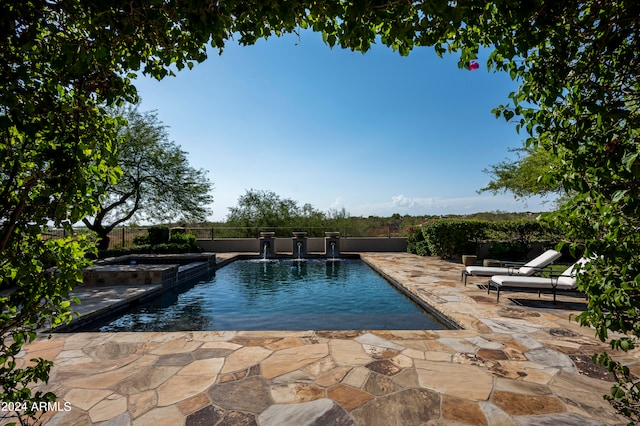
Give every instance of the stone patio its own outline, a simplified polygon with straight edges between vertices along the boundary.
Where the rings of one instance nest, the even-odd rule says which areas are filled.
[[[528,293],[505,293],[499,301],[474,284],[484,284],[487,279],[470,277],[467,288],[460,281],[461,264],[402,253],[362,253],[364,259],[461,326],[462,330],[428,331],[317,331],[129,333],[76,333],[47,335],[25,348],[23,360],[41,356],[55,362],[47,389],[54,390],[69,410],[43,412],[43,424],[51,425],[414,425],[626,425],[602,397],[610,389],[610,377],[590,360],[590,356],[609,347],[594,339],[593,331],[568,320],[570,314],[578,314],[585,301],[577,296],[559,296],[557,305],[552,304],[551,296]],[[100,292],[79,294],[90,310],[103,309]],[[621,355],[635,374],[640,374],[638,351]],[[103,304],[117,303],[118,289],[106,288]],[[122,297],[137,297],[142,289],[121,290]]]

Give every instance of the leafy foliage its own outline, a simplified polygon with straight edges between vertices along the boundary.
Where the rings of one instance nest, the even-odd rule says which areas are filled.
[[[420,233],[422,236],[410,237],[408,250],[416,249],[416,254],[439,256],[445,259],[451,258],[465,254],[476,254],[479,242],[485,238],[488,225],[486,222],[473,220],[462,220],[443,219],[429,221],[422,224],[409,234]]]
[[[579,286],[588,296],[588,307],[577,319],[582,325],[594,327],[599,338],[608,340],[611,332],[621,333],[609,340],[612,349],[627,350],[634,348],[640,335],[639,316],[640,264],[638,230],[640,226],[639,150],[638,77],[640,5],[632,1],[610,2],[587,1],[574,4],[568,3],[544,4],[548,9],[538,9],[530,19],[536,31],[516,30],[512,42],[499,44],[490,60],[497,69],[506,70],[522,81],[519,90],[511,95],[512,107],[498,108],[497,113],[508,119],[516,119],[518,127],[528,133],[527,146],[553,153],[555,166],[542,176],[542,181],[552,187],[560,184],[570,195],[570,199],[546,219],[561,231],[570,245],[592,259],[579,279]],[[637,381],[623,365],[606,355],[594,357],[616,373],[619,381],[609,398],[619,410],[633,421],[640,421],[640,394]]]
[[[201,252],[203,250],[196,243],[197,239],[196,236],[183,232],[176,232],[165,226],[155,226],[147,229],[147,235],[142,235],[134,238],[134,247],[124,250],[110,250],[104,254],[113,255],[119,255],[135,253],[155,253],[157,254]]]
[[[15,413],[22,423],[37,419],[41,413],[31,409],[41,402],[54,402],[56,398],[52,392],[32,391],[30,386],[34,383],[47,382],[52,363],[40,358],[32,360],[32,364],[19,368],[16,359],[24,344],[35,340],[37,329],[54,327],[68,323],[72,318],[70,310],[71,301],[80,302],[76,299],[70,300],[69,291],[78,283],[82,281],[82,268],[88,266],[89,262],[84,260],[89,251],[88,242],[81,238],[68,237],[64,239],[42,240],[38,227],[31,227],[31,232],[19,230],[20,239],[12,237],[3,250],[3,256],[0,260],[0,282],[5,290],[0,298],[0,379],[2,385],[0,389],[0,400],[7,402],[20,402],[29,409]]]
[[[553,229],[538,220],[521,220],[506,220],[493,223],[489,226],[488,233],[491,239],[499,241],[506,241],[518,243],[527,250],[530,248],[533,241],[561,241],[560,235]]]
[[[214,200],[210,194],[211,185],[204,170],[195,169],[189,166],[186,153],[168,139],[166,129],[159,121],[155,112],[141,113],[134,108],[115,110],[113,114],[122,119],[117,131],[118,141],[116,148],[115,160],[123,175],[115,182],[105,181],[98,211],[93,218],[84,218],[83,223],[98,235],[99,248],[105,250],[109,244],[108,234],[117,226],[133,218],[150,221],[154,220],[162,222],[175,219],[184,220],[203,220],[209,211],[206,205]]]
[[[162,244],[169,242],[170,234],[170,228],[161,226],[157,226],[155,227],[150,227],[147,231],[148,235],[148,239],[147,243],[151,245]]]
[[[556,186],[552,186],[540,177],[549,172],[555,167],[554,163],[559,161],[557,156],[552,152],[530,146],[512,150],[518,154],[517,159],[513,160],[504,160],[482,171],[492,176],[492,180],[478,192],[490,191],[494,194],[501,192],[512,192],[516,198],[525,198],[536,195],[558,194],[564,192],[560,182],[555,182]]]
[[[313,237],[314,228],[318,228],[325,217],[323,213],[315,209],[309,203],[299,207],[297,202],[291,199],[284,199],[271,191],[265,191],[250,189],[238,199],[238,205],[229,209],[230,211],[227,217],[227,225],[245,229],[245,237],[256,237],[255,228],[263,231],[278,228],[287,228],[305,230],[310,230]],[[291,234],[284,235],[275,235],[290,238]],[[285,232],[281,229],[276,232]]]
[[[457,257],[466,254],[476,254],[479,243],[491,243],[488,255],[501,260],[524,260],[534,243],[543,243],[547,245],[556,245],[560,240],[558,234],[543,223],[533,219],[503,220],[490,221],[486,220],[460,219],[431,219],[407,230],[408,251],[423,256],[439,256],[445,258]]]
[[[407,230],[407,251],[421,256],[431,256],[432,254],[429,248],[428,242],[426,241],[425,236],[421,230],[421,227],[408,227]]]

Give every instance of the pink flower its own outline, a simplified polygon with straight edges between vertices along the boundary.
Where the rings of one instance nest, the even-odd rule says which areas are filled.
[[[469,65],[469,69],[470,71],[479,69],[479,64],[475,61],[471,61]]]

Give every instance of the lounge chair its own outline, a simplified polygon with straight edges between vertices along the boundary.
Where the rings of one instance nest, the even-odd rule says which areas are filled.
[[[548,250],[525,264],[518,263],[501,262],[502,265],[507,265],[509,266],[494,267],[472,266],[467,266],[462,272],[462,278],[466,287],[467,276],[486,276],[490,277],[496,275],[506,275],[529,276],[540,271],[561,257],[561,253],[555,250]]]
[[[556,301],[556,293],[558,290],[567,291],[575,291],[577,288],[576,265],[583,265],[588,261],[584,258],[581,258],[567,269],[559,275],[552,275],[548,277],[526,276],[516,276],[502,275],[492,276],[489,281],[487,291],[489,293],[492,287],[497,290],[497,301],[499,301],[500,291],[504,289],[521,290],[537,290],[540,297],[541,290],[552,290],[554,304]]]

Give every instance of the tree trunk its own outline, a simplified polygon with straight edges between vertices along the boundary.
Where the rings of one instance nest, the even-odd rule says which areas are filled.
[[[110,238],[108,235],[108,232],[98,232],[97,239],[97,246],[100,251],[106,250],[109,248]]]

